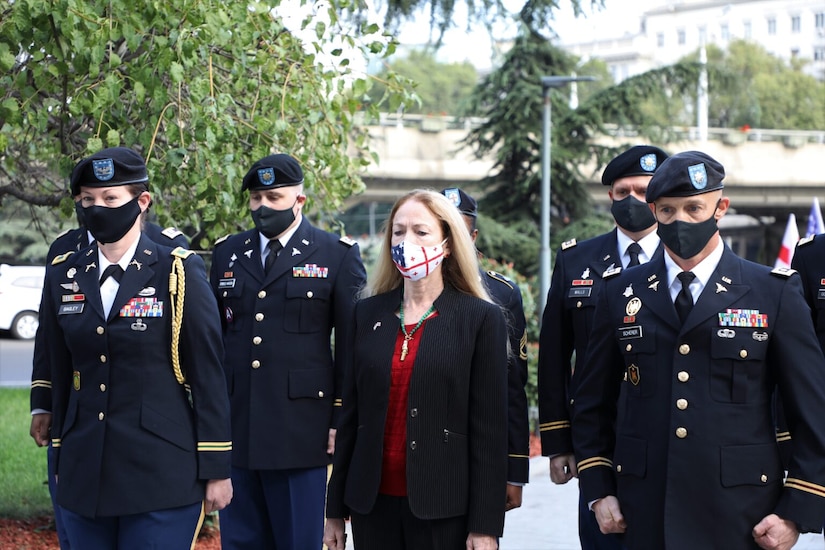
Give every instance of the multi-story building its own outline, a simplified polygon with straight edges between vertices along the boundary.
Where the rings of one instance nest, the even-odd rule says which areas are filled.
[[[640,15],[638,28],[627,29],[615,28],[616,38],[604,37],[585,42],[569,42],[561,45],[578,56],[602,59],[606,62],[616,82],[661,66],[672,64],[684,56],[694,52],[703,44],[713,44],[723,49],[733,40],[742,39],[756,42],[773,54],[783,59],[800,58],[810,61],[804,71],[820,80],[825,80],[825,0],[659,0],[659,7],[652,7]]]

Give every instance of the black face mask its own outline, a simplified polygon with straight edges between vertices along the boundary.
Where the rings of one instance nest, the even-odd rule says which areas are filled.
[[[269,239],[275,238],[283,233],[293,223],[296,218],[295,214],[293,210],[294,204],[290,208],[282,210],[275,210],[262,205],[258,209],[251,212],[256,228],[265,236]]]
[[[662,242],[675,254],[683,259],[689,259],[701,252],[718,229],[715,214],[705,221],[693,223],[678,220],[668,224],[659,223],[657,232]]]
[[[632,196],[629,196],[621,200],[614,200],[611,206],[611,212],[618,226],[631,232],[638,232],[647,229],[657,222],[648,205]]]
[[[96,241],[103,244],[117,242],[127,234],[142,211],[138,203],[139,195],[119,207],[88,206],[84,208],[83,217],[87,228],[92,234]]]

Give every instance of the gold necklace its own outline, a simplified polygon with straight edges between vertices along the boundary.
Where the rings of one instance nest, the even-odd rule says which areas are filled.
[[[404,335],[404,338],[402,342],[400,360],[404,361],[408,353],[408,343],[413,337],[415,333],[426,319],[429,316],[434,312],[435,308],[434,304],[432,304],[420,319],[413,329],[408,334],[404,322],[404,312],[403,301],[400,306],[400,322],[402,331]]]

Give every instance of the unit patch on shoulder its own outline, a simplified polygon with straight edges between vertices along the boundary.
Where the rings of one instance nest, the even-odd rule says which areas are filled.
[[[578,244],[575,238],[564,242],[561,245],[561,250],[566,250],[570,248],[574,247]]]
[[[229,234],[219,238],[214,242],[214,246],[216,246],[227,240],[230,236]]]
[[[65,261],[74,253],[74,251],[70,251],[63,254],[57,256],[52,260],[51,265],[57,265],[64,262]]]
[[[512,289],[514,288],[514,283],[503,275],[491,270],[485,272],[488,276],[506,285]]]
[[[797,247],[803,246],[813,242],[815,235],[811,235],[811,236],[806,237],[799,240],[797,244]]]
[[[797,272],[796,270],[788,267],[777,267],[771,270],[771,274],[775,275],[780,277],[787,278]]]
[[[161,235],[162,234],[170,239],[174,239],[179,236],[184,235],[181,231],[174,227],[167,227],[161,231]]]
[[[356,244],[355,240],[348,236],[344,236],[340,237],[339,242],[349,247],[351,247]]]
[[[191,250],[186,249],[182,247],[177,247],[171,251],[171,255],[175,257],[179,257],[185,259],[196,253]]]

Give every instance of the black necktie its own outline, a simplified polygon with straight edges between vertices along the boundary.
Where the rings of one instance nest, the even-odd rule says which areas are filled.
[[[677,275],[682,285],[682,287],[675,300],[675,307],[680,319],[683,324],[694,304],[692,296],[689,287],[695,276],[692,272],[688,271],[687,272],[683,271]]]
[[[271,267],[274,263],[280,251],[283,247],[278,239],[272,239],[267,245],[269,252],[265,260],[264,269],[265,267],[265,273],[269,272]]]
[[[100,279],[101,287],[108,277],[112,277],[119,283],[124,272],[122,268],[117,264],[110,264],[104,271]]]
[[[642,250],[641,246],[636,242],[632,242],[627,249],[627,254],[631,257],[627,267],[631,267],[640,265],[639,254]]]

